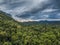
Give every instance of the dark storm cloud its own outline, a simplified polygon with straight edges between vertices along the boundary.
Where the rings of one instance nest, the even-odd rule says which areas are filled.
[[[42,19],[60,19],[60,0],[0,0],[0,10],[1,10],[12,15],[12,16],[15,20],[22,21],[22,22],[25,21],[33,21],[37,20],[35,21]]]

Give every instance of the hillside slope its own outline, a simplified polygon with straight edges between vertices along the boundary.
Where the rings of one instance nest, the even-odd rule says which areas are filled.
[[[41,23],[34,25],[33,24],[31,25],[24,26],[22,23],[22,25],[19,23],[15,21],[10,17],[6,15],[6,13],[1,12],[0,15],[0,45],[60,45],[60,23],[59,25],[55,24],[47,24],[49,23],[46,24],[42,23],[44,24],[39,24]]]

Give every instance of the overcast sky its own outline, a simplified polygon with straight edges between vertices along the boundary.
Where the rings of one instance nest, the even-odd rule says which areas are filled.
[[[54,20],[59,19],[60,19],[60,0],[0,0],[0,10],[1,10],[7,13],[11,14],[12,18],[16,19],[15,20],[23,22],[24,21],[34,21],[44,20],[48,19],[46,20],[51,19],[56,19]]]

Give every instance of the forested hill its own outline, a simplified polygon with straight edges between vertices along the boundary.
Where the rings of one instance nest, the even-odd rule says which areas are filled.
[[[13,19],[9,16],[9,14],[6,13],[1,11],[0,11],[0,45],[12,45],[11,41],[12,41],[12,38],[13,38],[14,41],[14,38],[17,38],[17,37],[14,37],[18,27],[20,28],[20,25],[19,26],[17,22],[14,21]],[[14,36],[13,36],[14,35]],[[16,36],[17,36],[17,35]],[[13,37],[12,37],[13,36]],[[13,42],[14,43],[14,42]]]
[[[4,12],[0,11],[0,27],[4,28],[2,27],[7,27],[8,28],[12,26],[15,26],[16,24],[16,27],[18,23],[12,18],[11,17],[10,15]],[[0,28],[0,29],[1,29],[1,28]]]
[[[22,24],[15,21],[9,16],[7,16],[9,15],[3,12],[0,12],[0,45],[60,45],[60,24],[55,24],[57,23],[53,24],[48,23],[44,24],[46,23],[41,23],[41,22],[37,24],[34,22],[36,25],[31,24],[33,25],[28,25],[24,26],[23,27],[23,22]],[[28,24],[26,23],[24,23],[24,24]],[[30,24],[30,23],[29,22],[29,24]]]

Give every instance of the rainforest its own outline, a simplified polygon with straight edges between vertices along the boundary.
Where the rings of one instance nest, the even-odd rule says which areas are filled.
[[[11,19],[11,16],[8,16],[10,15],[4,12],[0,11],[0,45],[60,45],[60,21],[48,21],[44,20],[46,21],[34,22],[19,22],[15,21],[12,17]]]

